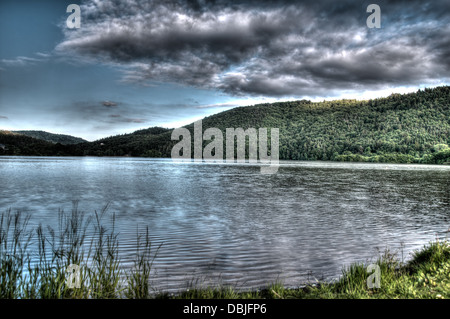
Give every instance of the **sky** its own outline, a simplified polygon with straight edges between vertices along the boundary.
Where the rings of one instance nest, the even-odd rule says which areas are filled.
[[[188,124],[198,119],[236,107],[272,102],[305,99],[319,101],[343,98],[366,99],[416,91],[421,88],[448,85],[450,81],[450,0],[424,1],[353,1],[223,0],[84,0],[0,0],[0,129],[15,130],[43,130],[54,133],[68,134],[92,140],[155,126],[173,128]],[[65,11],[69,4],[79,4],[81,12],[80,28],[69,28],[66,22],[70,14]],[[366,10],[369,4],[378,4],[381,10],[381,28],[368,28],[366,21],[371,14]]]

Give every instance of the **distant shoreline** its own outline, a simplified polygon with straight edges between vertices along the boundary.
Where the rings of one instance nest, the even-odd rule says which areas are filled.
[[[399,164],[410,165],[427,165],[446,166],[450,165],[450,162],[438,163],[409,162],[385,162],[363,161],[341,160],[337,160],[333,161],[331,160],[294,160],[280,159],[279,162],[306,162],[313,163],[311,162],[332,163],[350,163],[361,164],[365,163],[370,164],[394,164],[401,165]],[[31,158],[35,157],[46,158],[44,157],[65,158],[71,158],[69,157],[78,158],[134,158],[157,159],[172,159],[169,157],[157,157],[135,156],[126,155],[122,156],[106,156],[84,155],[0,155],[0,158],[11,157],[27,157]],[[209,163],[213,161],[203,159],[202,161],[205,163]],[[224,164],[226,164],[226,160],[224,158]],[[194,159],[191,160],[194,162]],[[244,164],[248,164],[247,162]]]

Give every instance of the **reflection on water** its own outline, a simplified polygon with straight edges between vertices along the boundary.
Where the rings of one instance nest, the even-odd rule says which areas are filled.
[[[443,234],[450,226],[450,166],[372,164],[317,162],[282,162],[276,175],[261,175],[258,165],[238,164],[189,163],[174,163],[169,159],[119,158],[66,158],[0,157],[1,176],[0,209],[20,210],[32,214],[32,222],[56,225],[58,209],[71,210],[73,201],[79,201],[79,208],[87,212],[101,209],[106,203],[110,203],[110,212],[116,212],[122,260],[129,263],[135,250],[136,229],[149,226],[151,238],[155,246],[162,244],[154,264],[156,273],[153,284],[158,291],[183,288],[195,278],[204,284],[232,284],[240,288],[258,287],[279,280],[290,286],[298,286],[314,276],[320,279],[331,279],[340,275],[342,266],[357,261],[365,261],[377,255],[377,248],[403,249],[405,258],[413,250]]]

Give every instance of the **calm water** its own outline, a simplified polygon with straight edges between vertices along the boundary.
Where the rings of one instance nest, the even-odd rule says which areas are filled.
[[[87,212],[97,211],[110,202],[109,211],[116,213],[123,262],[128,265],[134,252],[136,230],[149,226],[152,242],[156,245],[162,244],[155,262],[153,285],[158,290],[170,290],[187,287],[193,280],[200,284],[230,284],[240,288],[260,287],[280,279],[288,286],[299,286],[307,280],[336,278],[340,275],[342,266],[357,261],[366,261],[377,256],[377,248],[382,250],[386,247],[403,250],[403,258],[409,258],[410,252],[439,237],[445,237],[450,225],[450,166],[371,164],[317,162],[282,162],[277,175],[260,175],[260,167],[243,164],[174,163],[168,159],[118,158],[0,157],[0,210],[5,211],[9,208],[30,213],[34,223],[55,225],[59,208],[70,211],[74,201],[79,201],[79,208]]]

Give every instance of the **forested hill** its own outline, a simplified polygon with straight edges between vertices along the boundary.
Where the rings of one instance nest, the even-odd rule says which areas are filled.
[[[55,134],[43,131],[38,131],[28,130],[26,131],[13,131],[13,133],[17,133],[23,135],[50,142],[55,143],[59,143],[65,145],[75,144],[80,143],[86,142],[87,141],[81,138],[68,135],[60,134]]]
[[[67,145],[63,145],[59,143],[55,144],[54,143],[38,139],[11,131],[0,130],[0,155],[13,155],[36,156],[65,156],[73,154],[73,149]]]
[[[213,127],[220,128],[224,134],[226,128],[280,128],[280,159],[299,160],[328,160],[351,161],[391,162],[406,163],[414,162],[429,163],[450,163],[450,86],[431,89],[419,90],[418,92],[404,95],[394,94],[389,97],[365,101],[349,100],[342,100],[314,103],[305,100],[270,104],[263,104],[232,109],[203,119],[203,130]],[[160,128],[151,128],[133,133],[106,138],[98,141],[70,146],[72,155],[170,157],[172,147],[178,141],[171,141],[171,130]],[[193,133],[193,124],[186,126]]]
[[[450,86],[422,90],[406,95],[394,94],[388,97],[366,101],[344,100],[314,103],[304,100],[235,108],[203,119],[203,129],[217,127],[225,133],[227,127],[235,128],[262,127],[280,129],[280,158],[292,160],[334,160],[388,162],[429,162],[442,163],[450,161],[448,146],[450,142]],[[87,155],[118,155],[168,157],[175,142],[170,141],[171,132],[158,127],[125,135],[117,136],[86,144],[80,144],[78,152]],[[187,126],[193,133],[193,124]]]

